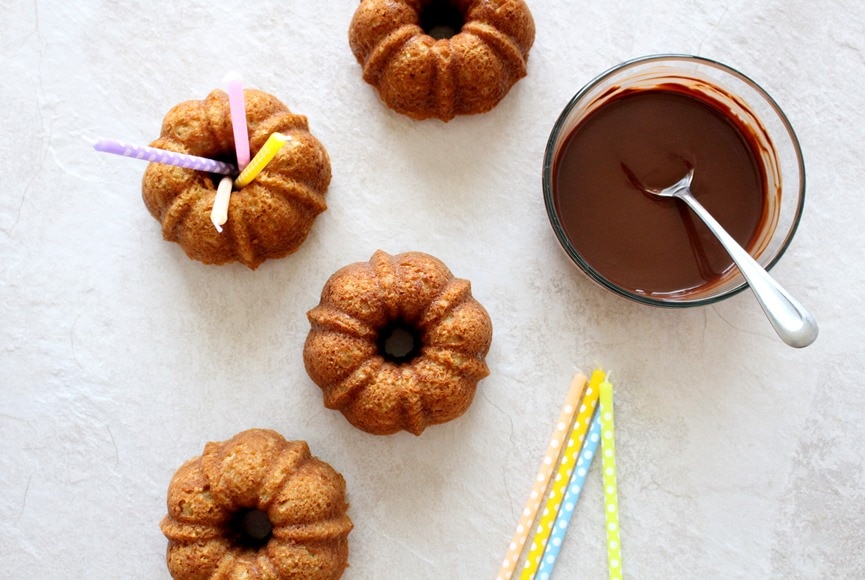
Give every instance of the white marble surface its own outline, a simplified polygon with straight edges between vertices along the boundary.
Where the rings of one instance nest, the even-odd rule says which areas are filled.
[[[357,2],[91,2],[84,8],[55,1],[3,2],[4,25],[0,37],[0,154],[0,439],[0,574],[5,578],[168,578],[159,521],[165,512],[165,489],[174,470],[212,441],[251,427],[268,427],[303,440],[346,476],[351,501],[350,578],[494,578],[573,371],[601,365],[615,372],[622,537],[625,572],[635,578],[865,577],[865,520],[863,327],[865,180],[865,7],[854,0],[691,0],[531,1],[538,32],[527,75],[492,113],[450,122],[417,122],[391,113],[363,81],[347,43],[347,27]],[[821,338],[804,351],[788,348],[776,338],[749,293],[708,308],[669,312],[633,304],[599,290],[566,261],[550,231],[540,192],[540,164],[550,126],[566,102],[588,79],[623,60],[656,52],[693,52],[731,64],[759,81],[785,109],[802,141],[808,174],[807,207],[798,235],[774,274],[819,318]],[[108,136],[146,144],[157,135],[164,112],[181,100],[204,97],[232,69],[306,116],[332,157],[334,175],[325,212],[299,253],[251,272],[240,266],[210,267],[188,260],[177,245],[166,243],[139,198],[143,164],[90,151],[86,137]],[[375,249],[432,252],[471,283],[495,323],[490,371],[467,415],[420,436],[376,437],[364,434],[321,405],[321,395],[302,369],[301,349],[308,327],[305,317],[330,273],[350,262],[368,259]],[[558,578],[602,578],[606,574],[599,472],[592,473],[557,568]]]

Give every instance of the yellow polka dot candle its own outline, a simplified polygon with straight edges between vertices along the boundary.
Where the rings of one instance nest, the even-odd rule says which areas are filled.
[[[590,429],[577,461],[576,467],[571,476],[568,488],[553,526],[553,531],[545,549],[535,580],[550,580],[568,528],[575,511],[591,465],[601,438],[601,434],[599,413],[597,411],[592,420]]]
[[[527,541],[528,535],[537,515],[541,503],[551,480],[553,471],[574,421],[575,416],[586,385],[586,376],[580,373],[575,375],[570,385],[566,399],[555,426],[528,500],[522,512],[515,532],[511,541],[496,580],[508,580],[512,578]]]
[[[599,399],[599,386],[605,375],[599,370],[593,373],[579,406],[579,410],[565,448],[559,460],[554,480],[548,494],[544,508],[533,536],[525,563],[520,575],[520,580],[530,580],[536,577],[544,551],[551,534],[574,468],[577,462]]]
[[[603,473],[604,501],[608,562],[609,576],[611,580],[622,580],[622,564],[618,510],[615,452],[614,420],[613,411],[613,387],[607,376],[600,386],[601,448]]]

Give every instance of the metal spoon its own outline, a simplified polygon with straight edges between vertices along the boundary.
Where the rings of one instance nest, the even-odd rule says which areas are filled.
[[[675,184],[662,189],[655,189],[636,183],[645,192],[659,197],[678,198],[687,204],[717,238],[729,254],[750,286],[767,317],[782,340],[789,345],[798,348],[806,347],[814,342],[819,331],[815,319],[806,309],[772,278],[764,268],[752,258],[704,207],[695,198],[689,189],[695,171],[691,167],[687,174]]]

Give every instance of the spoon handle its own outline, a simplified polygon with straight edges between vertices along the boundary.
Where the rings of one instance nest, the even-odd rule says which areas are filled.
[[[675,193],[678,198],[687,203],[719,240],[732,258],[747,281],[772,325],[781,339],[789,345],[798,348],[806,347],[814,342],[818,333],[818,328],[814,317],[794,298],[746,251],[737,242],[694,197],[688,189]]]

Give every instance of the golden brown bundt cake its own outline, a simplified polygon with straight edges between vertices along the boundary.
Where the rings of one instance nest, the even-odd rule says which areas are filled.
[[[323,389],[325,407],[340,410],[354,426],[373,434],[391,434],[403,429],[418,436],[428,425],[446,422],[463,414],[472,402],[478,381],[490,374],[485,361],[492,337],[492,324],[486,311],[472,296],[469,281],[455,278],[441,261],[427,254],[414,252],[392,256],[378,250],[369,261],[349,265],[336,272],[327,282],[322,292],[320,304],[307,314],[312,327],[304,347],[304,364],[312,380]]]
[[[381,98],[391,109],[416,119],[435,117],[447,121],[458,115],[482,113],[490,110],[504,97],[516,81],[526,75],[526,61],[535,36],[534,21],[524,0],[361,0],[350,26],[349,41],[352,51],[363,68],[363,79],[377,88]]]
[[[221,234],[214,228],[210,216],[219,179],[207,173],[158,163],[150,163],[143,178],[143,197],[148,210],[162,225],[164,239],[179,243],[189,257],[210,264],[238,261],[253,269],[267,259],[283,257],[294,252],[306,238],[317,215],[326,209],[324,196],[331,179],[330,161],[325,148],[309,131],[306,117],[294,114],[272,95],[256,90],[244,90],[251,154],[255,155],[273,132],[280,132],[291,138],[256,179],[231,195],[227,222]],[[152,143],[153,147],[235,163],[236,159],[228,96],[222,90],[214,90],[203,100],[182,102],[171,109],[164,119],[160,138]]]
[[[250,580],[273,579],[338,579],[347,566],[348,552],[347,537],[353,526],[346,513],[345,480],[330,465],[312,456],[306,442],[285,440],[280,434],[270,430],[252,429],[241,433],[222,443],[207,443],[202,455],[184,463],[172,478],[168,491],[168,515],[161,521],[161,528],[168,540],[167,563],[172,577],[178,579],[245,578]]]

